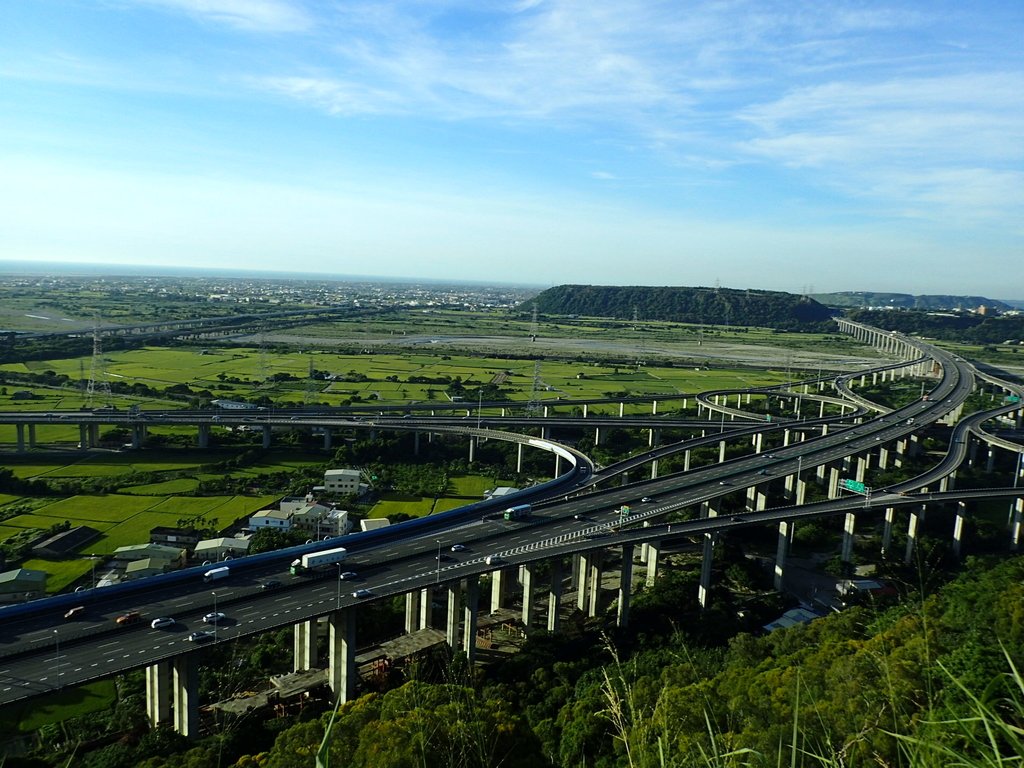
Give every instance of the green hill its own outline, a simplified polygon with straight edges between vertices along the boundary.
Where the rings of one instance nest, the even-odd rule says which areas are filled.
[[[562,285],[545,290],[530,302],[522,304],[520,309],[529,310],[535,304],[538,311],[546,314],[575,315],[624,319],[657,320],[716,325],[756,326],[788,330],[817,330],[833,315],[829,309],[815,300],[789,293],[748,289],[742,290],[724,288]]]

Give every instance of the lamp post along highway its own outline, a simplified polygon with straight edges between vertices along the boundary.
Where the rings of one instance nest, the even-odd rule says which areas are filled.
[[[336,603],[336,609],[340,609],[341,580],[341,562],[336,563],[337,569],[337,580]]]
[[[213,623],[214,631],[214,643],[218,642],[218,628],[219,622],[215,620]],[[211,592],[214,601],[213,605],[214,611],[214,617],[216,620],[217,606],[217,594],[214,590],[213,592]]]
[[[437,544],[436,571],[436,576],[435,583],[439,583],[441,560],[441,543],[442,543],[440,539],[436,539]]]

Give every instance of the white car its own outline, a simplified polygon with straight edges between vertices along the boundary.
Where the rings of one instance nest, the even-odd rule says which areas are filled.
[[[219,623],[225,619],[226,615],[222,612],[211,612],[204,615],[203,620],[204,623],[213,624]]]
[[[160,628],[165,628],[173,626],[177,623],[173,618],[167,617],[161,617],[151,620],[151,628],[155,629]]]
[[[451,552],[464,552],[468,550],[468,549],[465,545],[458,543],[451,545]]]
[[[351,571],[345,571],[340,574],[339,578],[344,581],[353,580],[358,578],[358,573]]]

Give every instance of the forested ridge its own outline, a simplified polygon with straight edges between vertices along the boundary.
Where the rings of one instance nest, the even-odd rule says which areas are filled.
[[[575,315],[624,319],[655,320],[714,325],[756,326],[786,330],[819,330],[833,314],[828,308],[812,299],[794,294],[750,289],[742,290],[724,288],[621,286],[561,285],[545,290],[532,300],[520,306],[521,310],[528,311],[535,305],[538,311],[546,314]]]
[[[712,766],[931,766],[1020,764],[1024,689],[1011,671],[1024,663],[1024,558],[969,560],[959,576],[930,598],[910,597],[894,608],[859,606],[806,624],[760,636],[742,633],[723,640],[714,633],[724,614],[682,623],[666,635],[647,635],[641,630],[626,638],[585,631],[536,636],[511,660],[472,674],[458,656],[446,668],[424,669],[399,688],[368,694],[341,706],[328,736],[331,768],[398,768],[454,766],[597,768]],[[271,750],[220,763],[242,767],[291,768],[311,766],[332,716],[328,713],[282,730]],[[203,745],[182,754],[148,758],[135,763],[146,768],[181,768],[214,764],[219,748]]]

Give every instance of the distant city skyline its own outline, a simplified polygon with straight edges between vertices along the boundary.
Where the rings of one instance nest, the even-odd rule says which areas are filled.
[[[561,284],[718,286],[814,293],[861,291],[1024,298],[1024,162],[1024,5],[993,0],[978,2],[791,3],[772,0],[694,3],[554,0],[325,3],[315,0],[12,0],[0,9],[0,260],[346,275],[349,279],[413,279],[546,286]]]

